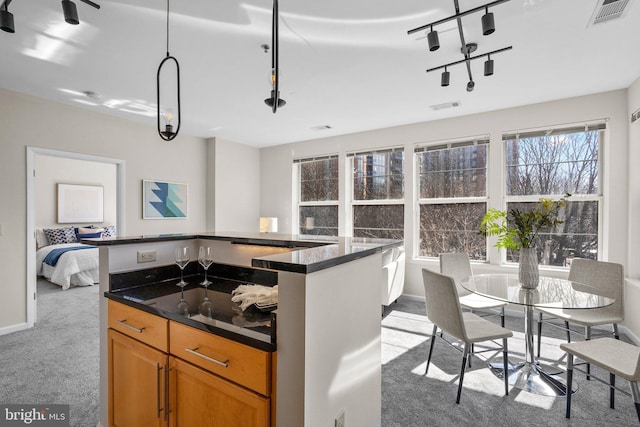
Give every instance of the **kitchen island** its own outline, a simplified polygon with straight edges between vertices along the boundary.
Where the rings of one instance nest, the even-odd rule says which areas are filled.
[[[380,426],[381,390],[380,316],[380,288],[382,265],[382,252],[402,246],[402,241],[352,238],[336,238],[259,233],[204,233],[154,236],[139,236],[87,241],[100,247],[100,286],[110,300],[166,317],[172,323],[181,323],[274,354],[273,378],[274,416],[271,423],[281,427],[318,426],[333,425],[336,418],[343,416],[349,425]],[[262,319],[261,329],[243,328],[251,322],[236,318],[243,326],[239,329],[228,319],[210,324],[199,322],[195,315],[182,320],[167,310],[145,304],[146,298],[122,294],[124,288],[160,287],[154,273],[172,268],[174,247],[189,246],[194,261],[200,246],[213,247],[215,268],[208,273],[212,276],[223,275],[218,284],[210,287],[213,292],[227,293],[232,286],[224,281],[255,283],[252,278],[259,277],[270,285],[278,285],[279,300],[277,309],[269,320]],[[107,306],[105,298],[101,305],[101,356],[107,355]],[[101,360],[101,407],[108,408],[107,389],[108,367],[106,361]],[[176,277],[161,280],[168,295],[174,294],[169,283]],[[106,411],[101,410],[101,424],[106,426],[108,421]],[[250,330],[249,336],[243,336],[242,329]]]

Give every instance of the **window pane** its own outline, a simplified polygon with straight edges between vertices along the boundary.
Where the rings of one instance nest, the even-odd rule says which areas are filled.
[[[338,201],[338,157],[334,158],[316,161],[300,163],[300,195],[302,202],[313,201]]]
[[[486,260],[486,238],[478,233],[481,221],[486,211],[486,203],[428,204],[420,204],[420,229],[419,256],[430,257],[437,257],[440,253],[458,251],[466,251],[471,259],[476,260]]]
[[[404,239],[404,205],[353,205],[353,233],[354,237],[368,237],[398,239]]]
[[[299,206],[299,234],[338,236],[338,206]]]
[[[367,200],[400,199],[404,198],[404,152],[399,151],[395,152],[363,154],[354,156],[353,163],[353,172],[354,200]]]
[[[506,142],[507,190],[507,195],[561,195],[566,193],[577,194],[598,194],[598,162],[599,140],[602,131],[592,131],[550,135],[508,140]]]
[[[440,150],[426,151],[418,154],[420,190],[420,198],[444,198],[467,197],[481,197],[486,195],[486,176],[488,143],[479,145],[470,145]]]
[[[598,201],[568,201],[565,209],[560,211],[559,218],[565,222],[558,225],[555,229],[539,235],[536,246],[539,263],[543,265],[562,266],[569,266],[570,260],[574,257],[597,259],[598,249]],[[524,211],[529,211],[535,203],[507,203],[507,210],[515,208]],[[516,251],[507,251],[507,261],[517,262],[520,254]]]

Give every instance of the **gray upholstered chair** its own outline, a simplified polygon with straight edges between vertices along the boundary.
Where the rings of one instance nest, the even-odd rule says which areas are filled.
[[[602,338],[594,340],[560,344],[560,348],[568,354],[567,377],[567,390],[571,390],[573,378],[573,369],[584,372],[574,366],[574,356],[609,372],[610,400],[610,408],[614,409],[615,389],[627,394],[615,385],[615,377],[618,376],[629,381],[637,415],[640,422],[640,395],[638,384],[640,377],[640,348],[622,341],[609,338]],[[571,404],[572,395],[568,392],[566,398],[566,418],[570,418]],[[591,374],[592,378],[606,384],[603,380]]]
[[[507,303],[472,293],[463,288],[460,284],[462,280],[472,276],[472,272],[469,257],[466,252],[457,252],[455,253],[444,253],[440,254],[440,273],[454,278],[458,294],[461,307],[472,312],[479,311],[490,311],[494,314],[499,314],[501,318],[501,326],[504,327],[504,309]]]
[[[547,322],[542,318],[544,314],[564,321],[564,327],[566,331],[567,341],[571,342],[570,332],[577,332],[569,328],[571,323],[585,327],[585,339],[589,341],[592,337],[592,327],[611,324],[615,338],[619,340],[618,324],[624,320],[623,303],[624,274],[622,264],[577,258],[572,260],[569,276],[569,280],[590,286],[599,290],[599,294],[616,300],[613,304],[606,307],[594,309],[575,309],[535,308],[539,312],[538,325],[538,347],[537,356],[540,357],[542,329],[542,324]],[[587,374],[591,371],[587,363]]]
[[[505,372],[508,368],[508,356],[507,339],[513,335],[511,331],[488,321],[468,312],[462,312],[457,293],[455,281],[452,277],[440,274],[427,269],[422,269],[425,293],[427,318],[434,324],[425,374],[426,375],[428,371],[437,335],[438,328],[457,339],[464,342],[463,356],[456,401],[457,405],[459,403],[467,360],[468,356],[474,354],[470,346],[474,343],[498,339],[502,339],[503,360]],[[508,395],[508,376],[504,375],[505,395]]]

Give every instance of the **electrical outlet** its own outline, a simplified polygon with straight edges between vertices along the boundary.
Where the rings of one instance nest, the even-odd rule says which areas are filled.
[[[335,419],[335,427],[345,427],[345,412],[346,411],[342,410]]]
[[[137,262],[140,263],[151,262],[156,261],[156,251],[138,251],[137,254]]]

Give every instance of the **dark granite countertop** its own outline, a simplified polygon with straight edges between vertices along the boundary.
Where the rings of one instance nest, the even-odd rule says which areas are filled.
[[[266,351],[276,351],[276,312],[262,311],[254,306],[247,308],[243,313],[238,304],[231,301],[231,292],[240,285],[245,283],[239,281],[209,277],[211,283],[208,288],[207,295],[212,302],[214,307],[211,319],[198,314],[198,306],[204,298],[204,287],[199,284],[204,278],[200,275],[192,275],[184,278],[188,284],[184,289],[184,297],[189,305],[189,317],[178,313],[177,304],[180,299],[180,288],[175,284],[180,280],[175,278],[123,289],[104,292],[105,297],[132,307],[245,344]]]
[[[403,240],[301,235],[294,235],[275,233],[245,233],[231,232],[229,233],[205,233],[183,234],[150,235],[97,239],[83,239],[81,242],[98,246],[108,246],[178,240],[199,239],[224,240],[234,244],[272,246],[296,249],[288,252],[259,257],[252,259],[252,266],[256,267],[307,274],[328,268],[370,255],[383,250],[403,245]]]

